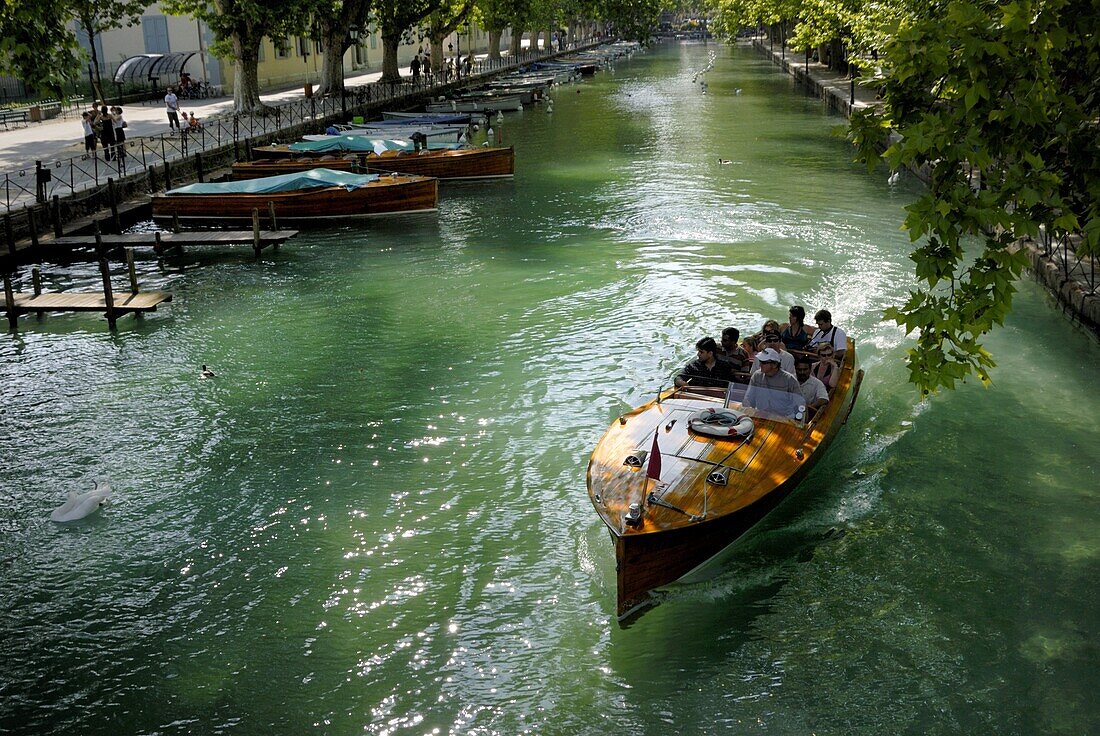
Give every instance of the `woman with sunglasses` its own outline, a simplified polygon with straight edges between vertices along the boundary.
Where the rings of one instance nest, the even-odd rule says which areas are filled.
[[[817,346],[817,353],[819,357],[812,370],[812,375],[822,381],[828,389],[833,389],[837,384],[840,372],[840,366],[836,363],[835,347],[830,343],[822,343]]]

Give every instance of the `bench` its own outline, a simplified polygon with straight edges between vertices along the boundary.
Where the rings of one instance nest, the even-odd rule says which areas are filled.
[[[6,129],[10,129],[14,126],[20,125],[27,126],[28,119],[26,110],[20,110],[6,109],[0,111],[0,123]]]

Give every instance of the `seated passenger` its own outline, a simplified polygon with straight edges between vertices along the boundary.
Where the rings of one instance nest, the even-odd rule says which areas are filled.
[[[801,306],[795,305],[790,307],[789,311],[788,324],[784,326],[780,333],[781,338],[787,350],[805,350],[810,341],[812,332],[804,325],[805,315],[805,309]]]
[[[760,344],[761,350],[771,348],[778,354],[782,370],[793,375],[795,371],[795,360],[792,354],[783,349],[783,344],[779,336],[774,333],[766,333]],[[760,369],[759,354],[754,359],[752,365],[752,372]]]
[[[819,359],[814,365],[812,372],[813,375],[824,383],[827,389],[835,388],[839,379],[840,369],[834,359],[835,351],[832,343],[820,343],[817,347],[817,352]]]
[[[815,314],[815,320],[817,327],[811,338],[809,346],[815,349],[818,344],[828,343],[833,344],[837,361],[842,363],[847,344],[846,334],[844,330],[832,324],[832,316],[828,310],[822,309]]]
[[[675,385],[680,388],[687,385],[696,386],[715,386],[725,388],[731,379],[732,374],[728,363],[717,359],[717,343],[710,337],[705,337],[696,342],[697,359],[687,364],[675,380]]]
[[[804,355],[796,361],[796,377],[799,383],[804,405],[808,410],[807,419],[815,415],[818,410],[827,405],[829,398],[825,385],[817,378],[812,375],[813,359]]]
[[[757,355],[761,367],[751,375],[746,393],[742,402],[743,406],[789,418],[801,418],[802,408],[802,395],[799,382],[794,376],[780,368],[780,357],[778,352],[771,348],[766,348]]]
[[[719,359],[724,360],[730,364],[731,371],[739,372],[746,371],[751,363],[751,359],[745,350],[738,345],[740,334],[738,329],[734,327],[724,328],[721,335],[721,344],[719,350]]]

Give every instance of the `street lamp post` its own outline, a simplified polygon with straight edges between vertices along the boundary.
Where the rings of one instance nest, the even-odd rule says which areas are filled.
[[[342,50],[341,55],[341,102],[342,114],[346,117],[347,113],[346,104],[346,77],[344,69],[344,53]],[[358,41],[360,33],[360,29],[355,25],[350,25],[347,31],[347,36],[351,41],[353,47],[358,45]]]

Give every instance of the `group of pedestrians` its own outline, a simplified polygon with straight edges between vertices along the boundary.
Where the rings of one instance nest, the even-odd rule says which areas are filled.
[[[472,71],[473,60],[472,55],[467,55],[464,59],[458,56],[453,56],[453,46],[449,45],[448,49],[450,58],[446,58],[442,64],[442,68],[438,72],[441,79],[446,82],[453,78],[457,79],[463,76],[469,76]],[[419,83],[422,74],[427,81],[432,79],[431,55],[421,47],[410,62],[410,70],[413,81]]]
[[[102,149],[105,160],[111,161],[117,157],[120,161],[125,158],[125,130],[128,126],[121,107],[117,106],[109,107],[102,102],[82,114],[82,125],[86,153],[95,154],[98,144]]]

